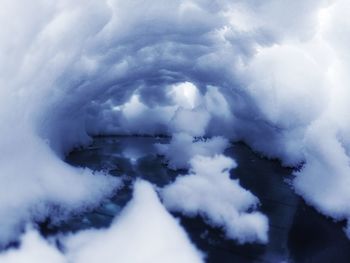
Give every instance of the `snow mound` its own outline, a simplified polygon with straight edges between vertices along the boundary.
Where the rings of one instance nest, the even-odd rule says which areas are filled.
[[[58,263],[66,263],[70,262],[79,263],[94,263],[103,262],[110,263],[114,262],[127,263],[175,263],[179,262],[188,263],[198,263],[203,262],[203,255],[192,245],[183,229],[179,224],[165,209],[160,202],[155,191],[149,183],[140,180],[135,183],[133,198],[119,215],[108,229],[100,230],[89,230],[76,233],[65,237],[61,237],[60,243],[64,248],[64,253],[58,250],[55,246],[42,238],[38,233],[33,230],[29,231],[23,236],[20,248],[10,250],[0,255],[0,261],[4,263],[22,263],[29,262],[43,263],[47,262]]]
[[[239,181],[230,179],[229,170],[237,166],[234,160],[222,155],[217,155],[213,157],[195,156],[191,161],[191,170],[190,174],[178,177],[174,182],[164,187],[161,192],[162,199],[166,207],[172,211],[176,211],[192,217],[198,215],[202,216],[210,225],[223,228],[228,238],[237,240],[241,244],[245,243],[256,242],[266,243],[268,240],[268,221],[266,217],[259,212],[250,210],[255,209],[260,201],[250,192],[244,189],[239,185]]]

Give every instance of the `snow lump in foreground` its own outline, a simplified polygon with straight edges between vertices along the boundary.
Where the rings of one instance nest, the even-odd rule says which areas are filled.
[[[256,208],[259,201],[252,193],[244,189],[239,184],[239,180],[230,180],[229,170],[237,166],[233,159],[221,155],[217,155],[213,157],[195,156],[191,161],[191,170],[190,174],[178,177],[175,182],[162,189],[162,195],[163,201],[167,208],[173,211],[178,211],[188,216],[193,216],[200,215],[213,226],[217,226],[223,228],[228,238],[237,240],[240,243],[246,243],[255,242],[266,243],[268,240],[268,220],[266,216],[257,211],[249,212],[249,210]]]
[[[97,263],[101,262],[108,263],[116,262],[121,263],[195,263],[203,262],[203,256],[190,242],[185,232],[175,219],[167,212],[160,202],[151,184],[140,180],[135,183],[133,198],[114,222],[110,228],[103,230],[90,230],[84,231],[64,237],[60,240],[64,248],[64,253],[60,252],[57,248],[49,243],[32,230],[25,234],[22,240],[21,247],[17,250],[10,250],[0,255],[0,262],[5,263],[27,263],[29,258],[32,262],[41,263],[51,262],[54,263],[66,263],[70,262],[79,263]]]

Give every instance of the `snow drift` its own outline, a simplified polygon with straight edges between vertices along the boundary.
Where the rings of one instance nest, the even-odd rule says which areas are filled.
[[[258,199],[248,191],[242,188],[239,184],[238,180],[231,180],[229,174],[229,170],[237,166],[235,162],[231,159],[222,155],[217,155],[213,157],[195,156],[191,161],[191,173],[177,178],[175,182],[163,188],[161,193],[165,206],[171,210],[181,212],[186,215],[193,216],[200,215],[204,217],[211,225],[223,228],[227,237],[232,239],[236,239],[239,243],[256,242],[266,243],[268,239],[267,233],[268,229],[268,225],[267,218],[259,212],[246,212],[249,210],[254,210],[258,204]]]
[[[135,183],[133,198],[128,204],[121,214],[117,218],[110,228],[103,230],[88,230],[60,238],[60,242],[64,248],[64,253],[58,250],[53,241],[51,245],[32,230],[25,234],[20,248],[16,250],[10,250],[0,256],[0,261],[6,263],[22,263],[30,261],[40,263],[49,262],[60,263],[75,262],[94,263],[101,262],[142,263],[161,262],[170,263],[174,262],[195,263],[203,262],[203,255],[193,247],[184,231],[175,219],[164,209],[151,185],[148,183],[140,180]]]

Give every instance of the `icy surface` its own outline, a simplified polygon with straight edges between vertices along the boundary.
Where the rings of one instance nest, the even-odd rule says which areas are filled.
[[[321,215],[295,194],[286,181],[292,178],[292,169],[281,167],[278,161],[269,160],[256,154],[248,147],[241,143],[233,143],[225,150],[225,154],[236,161],[239,166],[230,172],[231,179],[239,179],[240,185],[251,192],[259,198],[261,204],[258,209],[269,218],[269,227],[268,236],[270,241],[266,244],[252,243],[241,245],[235,240],[229,239],[225,236],[223,229],[219,227],[212,227],[201,216],[189,217],[179,212],[174,213],[196,246],[206,254],[206,262],[215,263],[219,261],[224,263],[239,262],[279,262],[288,261],[301,262],[313,260],[326,263],[334,261],[344,263],[350,262],[350,244],[343,230],[345,222],[336,223],[331,219]],[[94,138],[94,143],[86,149],[78,149],[71,153],[67,160],[71,164],[77,166],[87,166],[95,170],[101,167],[115,169],[116,163],[119,169],[110,171],[114,174],[121,174],[125,173],[132,177],[139,176],[155,184],[160,188],[174,181],[178,175],[186,173],[182,171],[175,171],[162,164],[162,156],[155,156],[154,143],[168,143],[170,138],[163,137],[139,137],[119,136],[115,137],[102,137]],[[131,191],[125,183],[123,189],[119,190],[114,197],[98,209],[82,214],[60,226],[40,230],[50,234],[82,230],[80,229],[107,227],[113,220],[114,215],[118,215],[125,204],[131,197]],[[129,166],[128,156],[133,156],[134,161]]]

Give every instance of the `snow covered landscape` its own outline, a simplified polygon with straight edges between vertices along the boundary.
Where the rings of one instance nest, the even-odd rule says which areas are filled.
[[[30,1],[0,0],[0,263],[83,262],[157,263],[181,262],[350,262],[350,79],[348,75],[350,67],[350,21],[347,17],[350,10],[350,0],[213,0],[129,0],[36,0]]]

